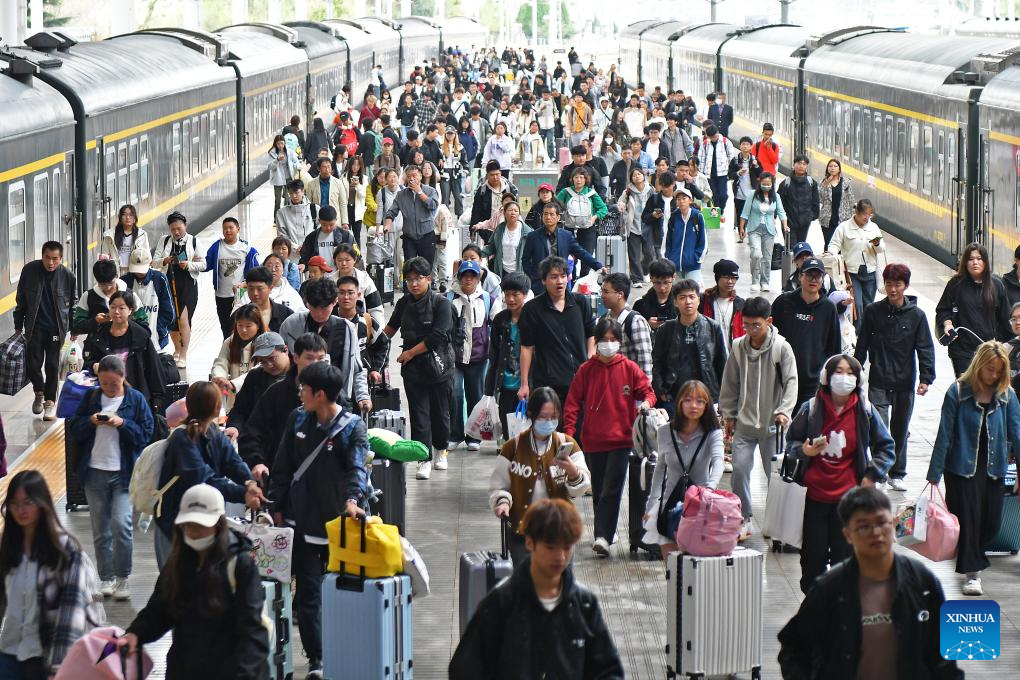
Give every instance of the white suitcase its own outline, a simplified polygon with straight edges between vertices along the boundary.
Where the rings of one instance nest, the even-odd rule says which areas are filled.
[[[731,555],[719,557],[697,557],[674,552],[669,555],[667,565],[667,677],[703,677],[750,672],[754,680],[761,677],[763,638],[762,602],[763,598],[763,554],[738,546]]]
[[[628,273],[628,267],[627,244],[623,237],[619,236],[599,236],[597,242],[595,257],[607,267],[610,273]]]

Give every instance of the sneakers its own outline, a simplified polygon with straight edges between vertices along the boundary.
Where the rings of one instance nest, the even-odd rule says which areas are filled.
[[[43,413],[44,403],[44,392],[36,392],[34,400],[32,406],[32,414],[39,415]]]
[[[756,284],[752,284],[750,287],[750,292],[753,293],[757,293],[761,290],[760,286]]]
[[[895,478],[890,478],[888,481],[889,488],[896,491],[905,492],[907,488],[904,480]]]
[[[983,591],[980,578],[974,577],[972,578],[968,578],[962,588],[962,594],[969,596],[979,596],[983,595]]]
[[[451,451],[456,450],[459,446],[461,442],[459,441],[449,441],[448,444],[447,451]]]
[[[178,356],[175,360],[176,365],[178,369],[187,369],[187,362],[186,358]]]
[[[431,478],[432,462],[427,460],[419,461],[417,465],[416,478],[418,480],[427,480]]]
[[[766,285],[761,286],[761,292],[770,292],[770,287],[768,284],[764,284]]]
[[[308,672],[306,676],[306,680],[322,680],[323,676],[322,664],[320,660],[316,659],[309,659],[308,664]]]
[[[634,282],[632,285],[633,288],[638,289],[645,287],[643,286],[645,285],[643,281],[637,281],[639,282]]]
[[[475,441],[471,441],[467,443],[467,450],[470,452],[476,452],[480,450],[480,442]]]
[[[742,542],[750,538],[753,533],[752,525],[750,519],[747,519],[742,525],[738,538],[738,542]]]
[[[56,421],[56,405],[54,401],[46,400],[43,405],[43,421]]]
[[[606,558],[610,555],[609,543],[603,538],[596,538],[592,545],[592,550],[596,558]]]
[[[124,601],[129,599],[131,594],[127,578],[116,578],[113,593],[113,599],[119,601]]]
[[[733,473],[733,468],[731,458],[728,456],[724,456],[724,473]]]
[[[432,467],[436,470],[443,471],[448,469],[448,452],[444,450],[445,451],[438,452],[433,456]]]
[[[116,580],[103,580],[100,585],[100,593],[106,598],[113,597],[116,590]]]

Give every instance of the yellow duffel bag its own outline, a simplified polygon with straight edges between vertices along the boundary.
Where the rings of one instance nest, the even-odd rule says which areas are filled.
[[[364,566],[364,576],[368,578],[380,578],[392,576],[402,571],[403,553],[397,526],[383,523],[381,518],[375,517],[353,519],[343,515],[325,524],[328,539],[329,551],[327,570],[331,572],[340,572],[342,563],[344,573],[359,575]]]

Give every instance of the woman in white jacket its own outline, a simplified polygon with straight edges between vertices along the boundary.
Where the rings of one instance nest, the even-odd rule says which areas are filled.
[[[506,122],[500,121],[493,126],[493,133],[486,143],[482,159],[480,164],[483,169],[489,160],[496,160],[500,165],[502,175],[509,179],[511,164],[511,153],[513,149],[513,143],[507,132]]]
[[[838,225],[825,252],[842,254],[852,283],[858,321],[863,318],[863,308],[874,302],[877,290],[878,255],[885,251],[882,232],[871,220],[875,212],[872,202],[867,199],[861,199],[856,203],[852,217]]]
[[[270,184],[274,187],[274,198],[273,219],[275,224],[275,217],[281,203],[286,186],[292,179],[299,179],[300,163],[295,153],[287,147],[283,135],[276,135],[272,147],[267,153],[267,160]]]
[[[530,169],[541,168],[549,164],[549,157],[547,151],[546,144],[539,131],[539,123],[533,119],[530,123],[528,131],[521,137],[516,150],[516,157],[522,168]]]
[[[205,249],[197,240],[196,236],[187,234],[187,218],[176,210],[167,217],[169,233],[157,242],[152,264],[167,276],[177,318],[176,327],[170,334],[175,347],[174,357],[179,368],[185,368],[191,333],[190,325],[197,306],[198,296],[198,277],[206,268],[206,256]]]
[[[138,247],[151,253],[150,243],[147,232],[137,226],[138,218],[136,208],[130,204],[125,204],[118,210],[118,220],[115,226],[105,231],[99,244],[97,257],[105,256],[118,264],[120,275],[127,274],[131,251]]]

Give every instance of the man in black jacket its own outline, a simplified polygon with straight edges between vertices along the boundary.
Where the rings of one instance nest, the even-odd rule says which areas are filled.
[[[819,218],[820,208],[820,202],[818,184],[813,178],[808,175],[809,159],[806,155],[798,154],[794,160],[792,177],[784,180],[780,185],[777,192],[781,199],[788,218],[788,223],[791,230],[791,240],[795,242],[807,241],[808,233],[811,223]]]
[[[304,369],[299,377],[301,408],[293,410],[286,419],[269,487],[269,494],[279,514],[276,518],[295,529],[292,560],[296,584],[294,607],[302,644],[309,659],[308,677],[321,677],[322,642],[321,635],[321,588],[329,554],[325,524],[342,515],[353,517],[363,516],[369,484],[366,464],[369,454],[367,429],[360,417],[337,404],[345,380],[339,368],[318,361]]]
[[[500,282],[505,308],[498,313],[492,321],[488,352],[488,364],[483,391],[486,396],[494,396],[497,400],[503,431],[507,432],[507,414],[512,413],[518,402],[517,392],[520,387],[520,343],[519,332],[515,338],[511,328],[519,322],[527,295],[531,290],[531,279],[522,272],[510,272]]]
[[[583,525],[579,514],[572,504],[561,499],[542,499],[529,508],[522,521],[525,544],[530,554],[509,578],[488,594],[480,603],[463,634],[449,666],[449,680],[475,680],[479,678],[540,678],[622,680],[624,673],[619,656],[594,594],[575,580],[570,565],[572,553],[583,532]]]
[[[666,322],[677,317],[678,311],[671,298],[670,294],[676,273],[676,266],[671,260],[664,258],[658,258],[651,261],[648,269],[652,288],[634,303],[634,310],[645,318],[651,327],[653,339],[657,330]]]
[[[70,326],[77,297],[75,275],[62,264],[63,245],[56,241],[48,241],[42,245],[41,259],[30,262],[21,270],[16,293],[16,304],[13,314],[14,329],[25,333],[27,342],[27,372],[35,393],[32,410],[35,415],[43,414],[43,419],[49,421],[56,420],[56,406],[59,357],[63,341]],[[13,389],[22,387],[14,384]]]
[[[621,148],[621,159],[615,163],[610,171],[609,184],[609,194],[613,200],[618,200],[627,187],[630,180],[630,171],[635,162],[629,145]]]
[[[883,273],[886,298],[871,304],[865,308],[854,356],[863,364],[870,353],[871,369],[869,375],[868,398],[878,411],[895,442],[896,459],[889,473],[889,487],[898,491],[905,491],[906,455],[909,422],[912,414],[916,382],[916,395],[924,396],[935,378],[935,359],[933,341],[925,313],[916,305],[916,297],[904,295],[910,280],[911,272],[905,264],[890,264]],[[915,354],[920,375],[915,370]]]
[[[280,334],[269,331],[258,336],[252,342],[252,363],[257,365],[248,372],[241,387],[237,392],[226,423],[225,434],[235,441],[242,430],[246,429],[246,422],[260,397],[270,386],[283,379],[290,369],[291,364],[287,346]]]
[[[817,579],[795,615],[777,636],[781,646],[778,658],[783,678],[790,680],[852,680],[856,678],[894,677],[900,680],[958,680],[965,676],[954,661],[943,659],[940,641],[941,607],[945,599],[939,579],[922,563],[893,552],[895,522],[890,502],[883,492],[872,487],[855,487],[839,502],[838,511],[846,540],[851,543],[855,554]]]

